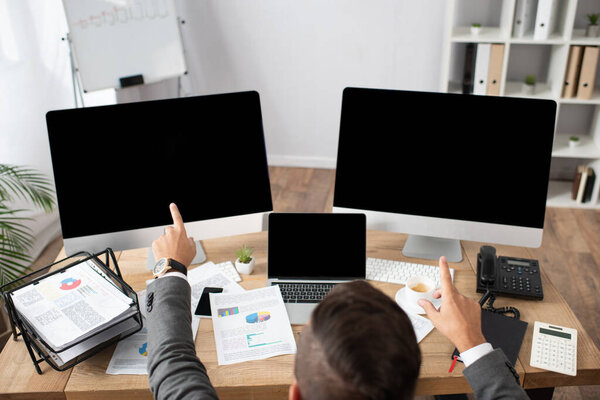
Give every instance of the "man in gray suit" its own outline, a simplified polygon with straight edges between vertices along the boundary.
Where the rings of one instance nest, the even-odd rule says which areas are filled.
[[[409,399],[413,397],[421,361],[421,354],[409,319],[393,300],[364,281],[339,284],[315,309],[309,322],[302,331],[295,363],[295,379],[289,390],[289,400],[352,399]],[[204,366],[196,356],[191,327],[191,290],[186,278],[186,270],[195,254],[193,239],[187,236],[180,213],[175,205],[170,205],[174,225],[152,244],[154,255],[162,267],[156,269],[156,280],[148,286],[147,296],[148,360],[149,384],[156,399],[219,399]],[[446,260],[442,256],[440,264],[442,286],[434,295],[442,298],[442,306],[438,312],[429,301],[421,303],[431,321],[458,349],[466,366],[464,374],[478,399],[526,399],[527,395],[518,383],[518,375],[501,350],[493,350],[481,332],[481,309],[477,303],[460,294],[453,285]]]

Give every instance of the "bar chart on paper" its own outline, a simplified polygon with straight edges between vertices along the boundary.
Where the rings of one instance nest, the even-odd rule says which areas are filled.
[[[232,307],[230,308],[226,308],[218,309],[218,316],[220,317],[224,317],[238,314],[239,312],[238,307]]]
[[[282,340],[273,338],[266,332],[257,332],[259,333],[246,334],[249,349],[250,348],[271,345],[282,343]]]

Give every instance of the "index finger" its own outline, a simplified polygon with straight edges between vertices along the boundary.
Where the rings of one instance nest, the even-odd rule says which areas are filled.
[[[441,256],[439,260],[440,276],[441,287],[442,293],[446,293],[450,292],[453,287],[452,279],[449,267],[445,256]]]
[[[170,206],[170,210],[173,221],[175,228],[185,230],[185,229],[182,217],[175,203],[171,203]]]

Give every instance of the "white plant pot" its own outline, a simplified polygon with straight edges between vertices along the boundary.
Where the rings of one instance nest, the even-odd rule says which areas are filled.
[[[596,37],[600,36],[600,25],[588,25],[586,29],[586,36],[589,37]]]
[[[523,83],[522,88],[522,90],[523,94],[527,95],[531,95],[530,96],[535,94],[535,85],[530,85]]]
[[[240,274],[244,274],[248,275],[252,273],[253,271],[254,266],[255,262],[255,258],[251,258],[253,259],[248,263],[241,263],[238,257],[235,262],[235,266],[237,270]]]
[[[575,141],[569,140],[569,147],[572,148],[579,146],[580,142],[581,144],[581,139],[577,141]]]
[[[476,36],[480,34],[482,28],[480,27],[475,27],[471,26],[470,29],[471,34]]]

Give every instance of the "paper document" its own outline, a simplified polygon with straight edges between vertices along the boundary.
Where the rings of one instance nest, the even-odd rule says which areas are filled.
[[[191,304],[192,314],[193,315],[205,287],[214,287],[223,288],[223,293],[236,293],[243,292],[246,290],[222,271],[212,262],[207,262],[207,263],[188,271],[188,281],[191,287],[192,293],[192,300]]]
[[[141,331],[119,342],[114,352],[108,367],[105,373],[114,375],[125,374],[147,374],[147,329],[143,328]],[[225,293],[237,293],[244,292],[244,288],[239,285],[217,268],[214,263],[209,262],[188,271],[187,278],[191,288],[191,306],[193,339],[196,339],[200,317],[194,315],[194,312],[202,293],[204,287],[222,287]],[[147,289],[138,293],[138,297],[140,302],[143,316],[147,318],[147,311],[145,307]],[[168,277],[163,279],[182,279],[178,277]],[[150,285],[156,280],[149,280],[146,285]]]
[[[213,262],[208,262],[204,264],[188,271],[187,279],[191,289],[191,305],[193,338],[195,340],[201,316],[194,315],[195,310],[202,294],[204,287],[218,287],[223,288],[223,293],[228,293],[243,292],[245,289],[223,273]],[[141,305],[146,305],[146,290],[138,293]],[[143,316],[147,316],[147,312],[145,306],[141,306]],[[147,280],[147,286],[154,282],[154,280]],[[177,277],[171,278],[161,278],[164,279],[181,279]]]
[[[434,328],[433,323],[428,319],[419,315],[415,314],[407,313],[408,316],[412,324],[418,343],[430,333]]]
[[[296,350],[296,345],[286,309],[278,286],[271,286],[240,293],[211,293],[210,297],[213,325],[219,365],[224,365],[253,360],[263,359],[282,354],[294,354]]]
[[[70,348],[59,353],[54,353],[48,350],[50,355],[59,367],[63,365],[89,350],[125,332],[130,331],[139,326],[138,322],[133,318],[129,318],[100,333],[94,335],[82,342]]]
[[[107,368],[106,373],[115,375],[124,374],[130,374],[143,375],[147,374],[147,359],[148,353],[147,348],[148,344],[147,337],[147,329],[145,326],[141,331],[119,342],[115,350]]]
[[[61,350],[81,339],[90,336],[104,328],[109,324],[114,324],[135,314],[137,307],[130,307],[134,301],[119,290],[93,261],[89,260],[72,267],[60,273],[49,276],[35,283],[24,287],[12,293],[13,300],[16,310],[45,342],[56,351]]]

